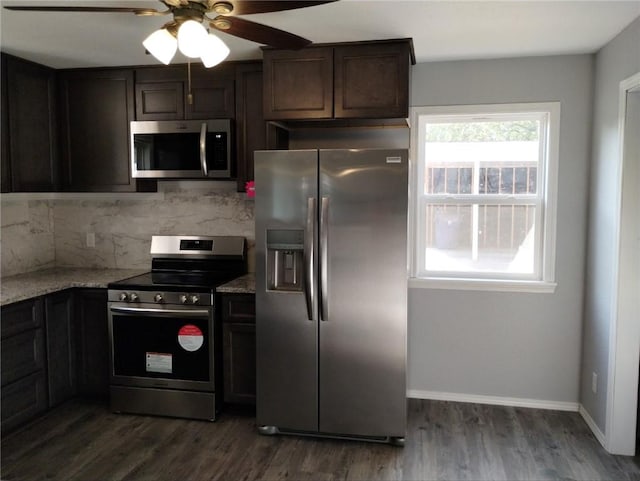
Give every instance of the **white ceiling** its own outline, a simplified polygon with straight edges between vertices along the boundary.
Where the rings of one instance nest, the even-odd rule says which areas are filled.
[[[507,1],[341,0],[334,3],[291,11],[245,16],[243,18],[286,30],[319,43],[398,38],[413,38],[417,62],[448,60],[590,53],[597,51],[640,15],[640,0],[626,1],[572,1],[568,0],[534,1],[511,0]],[[166,17],[139,17],[125,13],[38,13],[14,12],[2,9],[0,46],[3,51],[56,68],[159,64],[150,56],[145,54],[141,43],[144,38],[167,21]],[[1,5],[34,5],[131,6],[164,9],[158,1],[34,0],[0,0]],[[229,60],[258,59],[262,57],[258,44],[221,33],[223,39],[231,49]],[[175,57],[174,63],[186,62],[186,58]]]

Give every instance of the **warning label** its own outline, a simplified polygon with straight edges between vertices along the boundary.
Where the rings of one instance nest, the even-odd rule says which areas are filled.
[[[146,352],[146,372],[167,373],[172,373],[172,354],[164,353]]]
[[[200,328],[192,324],[188,324],[183,326],[179,329],[178,336],[178,343],[184,350],[192,352],[199,350],[202,347],[204,340],[203,334]]]

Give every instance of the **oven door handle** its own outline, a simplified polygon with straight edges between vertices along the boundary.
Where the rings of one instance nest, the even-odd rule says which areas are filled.
[[[197,309],[156,309],[132,307],[124,307],[112,306],[110,308],[111,312],[130,315],[139,314],[151,314],[155,316],[166,317],[173,317],[177,315],[184,317],[208,317],[210,313],[209,310]]]

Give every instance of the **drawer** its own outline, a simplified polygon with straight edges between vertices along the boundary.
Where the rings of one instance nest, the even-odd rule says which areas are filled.
[[[12,304],[2,307],[1,312],[1,337],[4,338],[24,331],[42,326],[43,320],[43,307],[42,298],[36,298],[25,301]]]
[[[1,353],[1,383],[2,387],[17,380],[44,368],[45,364],[44,353],[44,333],[42,328],[27,331],[2,340],[0,345]]]
[[[44,372],[41,371],[3,387],[1,395],[1,427],[3,434],[14,427],[29,420],[39,413],[45,410],[47,406],[46,381]]]
[[[222,306],[222,321],[226,323],[248,323],[255,324],[255,295],[251,294],[227,294],[221,296]]]

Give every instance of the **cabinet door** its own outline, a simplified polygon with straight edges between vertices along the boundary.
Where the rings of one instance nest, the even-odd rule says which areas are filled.
[[[76,357],[78,393],[84,397],[102,400],[107,400],[109,395],[109,344],[107,310],[107,289],[79,289],[75,291],[74,320],[76,336]]]
[[[172,82],[151,82],[137,83],[135,87],[136,93],[136,120],[179,120],[184,119],[184,93],[183,82],[179,81]]]
[[[6,386],[2,387],[1,394],[1,428],[3,435],[19,425],[31,419],[46,409],[47,405],[46,379],[44,371],[41,370]]]
[[[333,117],[333,49],[328,47],[312,47],[297,51],[283,50],[265,50],[263,62],[264,74],[264,117],[269,120],[290,119],[327,119]]]
[[[30,419],[47,408],[45,336],[43,329],[43,317],[42,298],[37,298],[2,307],[1,314],[2,340],[0,344],[1,392],[1,428],[3,433]]]
[[[254,179],[254,151],[267,149],[266,124],[263,115],[263,76],[261,63],[253,63],[236,66],[236,126],[237,188],[238,192],[245,192],[245,182]]]
[[[60,73],[60,99],[63,159],[66,190],[77,191],[136,191],[136,180],[131,178],[129,124],[134,117],[134,100],[133,70],[110,70],[93,69],[85,71],[64,71]]]
[[[2,307],[1,312],[1,321],[0,326],[2,339],[3,339],[30,329],[34,329],[42,326],[43,322],[43,306],[41,297],[20,302],[15,303]]]
[[[208,75],[200,77],[194,77],[191,83],[192,104],[188,100],[188,83],[186,84],[185,101],[185,115],[186,119],[197,119],[234,118],[235,114],[234,95],[234,83],[233,78],[228,78],[222,77],[218,78],[213,75]]]
[[[54,191],[57,183],[56,168],[55,78],[55,70],[27,61],[9,56],[7,60],[7,82],[9,153],[11,169],[11,190],[17,192]]]
[[[224,359],[224,399],[225,403],[242,404],[255,404],[256,400],[256,341],[254,324],[236,324],[231,323],[223,325]]]
[[[1,382],[3,387],[31,374],[45,370],[45,365],[44,335],[42,328],[29,330],[2,340],[0,345],[1,349]]]
[[[336,47],[334,54],[334,76],[335,118],[408,118],[408,101],[410,58],[410,45],[404,42],[400,43],[344,46]]]
[[[234,404],[255,405],[256,399],[256,352],[255,329],[255,294],[226,294],[221,296],[223,332],[224,402]]]
[[[75,358],[75,350],[73,316],[73,300],[71,291],[65,291],[60,293],[49,295],[45,298],[45,314],[47,357],[47,367],[49,406],[52,407],[74,396],[76,391]]]

